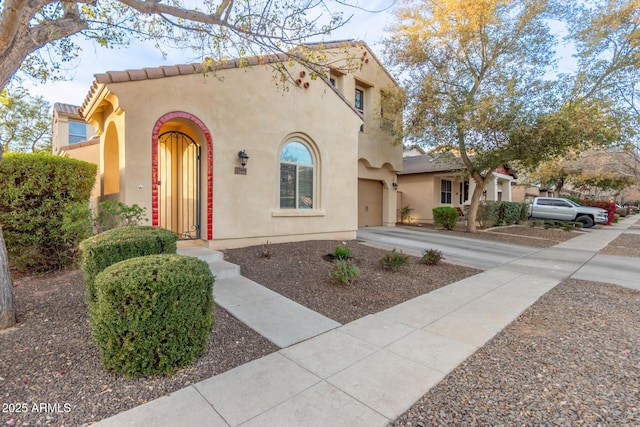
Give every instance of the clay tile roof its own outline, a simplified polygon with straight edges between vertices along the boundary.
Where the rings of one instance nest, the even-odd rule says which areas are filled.
[[[195,72],[193,64],[180,64],[175,66],[178,68],[179,74],[183,75],[192,74]]]
[[[131,81],[130,76],[128,72],[126,71],[113,71],[105,73],[108,74],[111,80],[111,82],[115,83],[122,82]]]
[[[121,71],[109,71],[104,73],[94,74],[95,80],[80,110],[84,110],[89,104],[91,99],[99,90],[99,85],[104,84],[117,83],[150,79],[156,79],[181,75],[187,75],[204,72],[204,66],[200,63],[195,64],[181,64],[170,66],[164,66]],[[248,65],[252,66],[280,62],[284,62],[289,60],[290,56],[296,56],[295,50],[288,55],[282,52],[251,57],[241,59],[233,59],[212,64],[209,68],[213,70],[220,69],[239,68]],[[304,45],[308,47],[324,49],[341,47],[346,45],[357,46],[367,46],[365,42],[350,39],[321,43],[311,43]],[[327,79],[327,84],[342,98],[350,105],[352,105],[338,91],[329,84]],[[383,66],[384,70],[395,83],[395,80]],[[352,108],[362,119],[364,117],[356,110]],[[380,62],[371,51],[372,56],[380,63]]]
[[[144,70],[147,76],[147,78],[152,79],[160,78],[165,77],[165,74],[162,67],[157,67],[153,68],[144,68]]]
[[[140,69],[136,70],[127,70],[127,72],[131,81],[145,80],[148,79],[148,75],[144,69]]]
[[[179,70],[177,66],[163,66],[159,68],[163,71],[164,77],[169,77],[179,75]]]

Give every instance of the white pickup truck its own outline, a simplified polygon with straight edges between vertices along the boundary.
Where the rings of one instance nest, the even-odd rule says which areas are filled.
[[[529,217],[533,218],[554,220],[561,221],[573,221],[582,223],[584,229],[591,227],[595,224],[606,224],[608,221],[608,214],[606,210],[599,208],[582,206],[568,199],[560,198],[536,197],[529,208]]]

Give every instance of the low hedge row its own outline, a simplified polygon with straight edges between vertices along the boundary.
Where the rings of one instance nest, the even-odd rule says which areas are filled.
[[[80,243],[82,268],[87,289],[86,296],[87,301],[90,305],[96,299],[96,290],[94,282],[97,275],[107,267],[121,261],[142,256],[176,252],[177,235],[172,231],[158,227],[148,226],[129,227],[115,228],[93,236]]]

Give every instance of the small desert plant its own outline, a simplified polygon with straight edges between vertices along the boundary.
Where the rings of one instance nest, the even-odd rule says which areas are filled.
[[[265,244],[263,244],[261,253],[259,255],[260,258],[264,258],[269,259],[271,256],[271,250],[269,241],[267,240]]]
[[[350,259],[352,255],[350,250],[344,243],[343,245],[339,245],[335,247],[334,252],[334,257],[339,260],[343,260]]]
[[[337,259],[335,263],[334,267],[331,272],[331,278],[341,284],[346,285],[350,284],[360,276],[360,271],[358,267],[350,261],[346,259]]]
[[[425,250],[421,259],[424,264],[429,265],[438,265],[444,258],[442,252],[436,249],[427,249],[429,250]]]
[[[449,206],[441,206],[433,209],[432,210],[435,224],[441,225],[448,230],[452,230],[456,225],[458,218],[459,214],[456,208]]]
[[[399,210],[400,215],[400,219],[401,223],[406,223],[404,222],[412,223],[410,213],[415,210],[408,205],[407,205],[403,207]]]
[[[380,263],[383,269],[394,271],[405,265],[409,262],[409,256],[401,252],[397,252],[395,248],[390,253],[386,254],[380,259]]]

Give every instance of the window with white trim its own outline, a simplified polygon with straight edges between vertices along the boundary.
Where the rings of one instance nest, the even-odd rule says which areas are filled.
[[[441,179],[441,204],[451,204],[452,202],[452,181],[450,180]]]
[[[293,141],[286,144],[283,148],[280,155],[280,209],[313,209],[315,205],[314,198],[314,179],[315,173],[313,156],[310,150],[306,145],[299,141]]]
[[[69,144],[72,144],[80,142],[87,141],[88,137],[87,136],[87,125],[84,123],[70,121],[68,124],[69,128]]]

